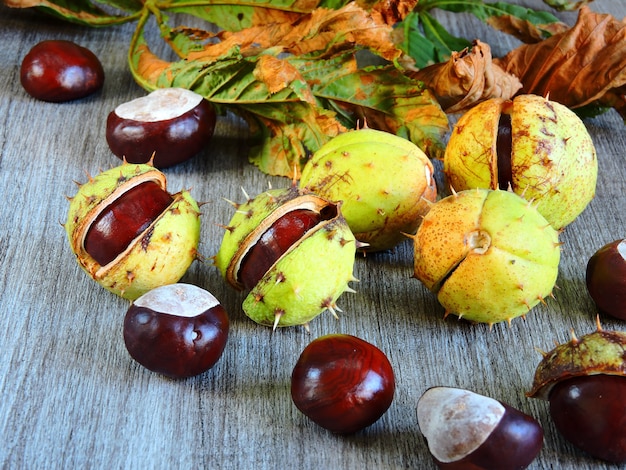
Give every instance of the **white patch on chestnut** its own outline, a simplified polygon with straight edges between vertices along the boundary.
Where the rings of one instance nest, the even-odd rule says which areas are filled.
[[[147,95],[119,105],[115,108],[115,112],[120,118],[144,122],[156,122],[168,120],[178,117],[199,105],[203,98],[202,96],[190,90],[179,88],[162,88],[154,91]]]
[[[505,412],[504,406],[496,400],[465,390],[446,387],[435,387],[426,391],[419,400],[417,408],[418,422],[421,431],[427,440],[430,452],[438,460],[445,463],[458,461],[475,451],[489,436],[499,423]]]
[[[182,317],[191,318],[202,314],[214,307],[219,305],[219,301],[209,292],[199,287],[189,284],[178,283],[164,286],[150,291],[135,300],[134,304],[139,307],[144,307],[161,313],[175,315]]]
[[[617,246],[617,250],[618,252],[625,261],[626,259],[626,239],[623,239]]]

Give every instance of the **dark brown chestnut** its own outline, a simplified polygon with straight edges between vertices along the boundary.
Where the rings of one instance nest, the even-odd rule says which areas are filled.
[[[600,374],[596,375],[571,378],[555,384],[549,395],[550,415],[561,435],[577,447],[598,458],[615,463],[626,463],[626,392],[626,378],[622,376]]]
[[[543,445],[543,429],[534,418],[498,400],[463,389],[439,386],[428,389],[420,398],[417,406],[418,424],[428,444],[429,449],[437,466],[450,470],[470,469],[475,470],[492,470],[524,469],[536,458]]]
[[[153,157],[153,165],[158,168],[165,168],[185,161],[197,154],[205,147],[213,136],[216,120],[216,116],[213,106],[199,94],[183,88],[164,88],[155,90],[147,95],[119,105],[108,115],[106,129],[106,140],[112,152],[118,157],[132,163],[147,163]]]
[[[297,209],[283,215],[262,234],[252,248],[247,252],[242,261],[239,271],[240,280],[246,289],[250,290],[254,288],[263,276],[271,267],[291,246],[302,238],[304,234],[321,222],[331,218],[323,219],[321,213],[313,210],[303,209]]]
[[[588,261],[586,271],[586,283],[588,291],[598,308],[600,312],[626,321],[626,238],[608,243],[594,253]]]
[[[566,439],[580,449],[597,458],[616,463],[626,463],[626,347],[626,332],[602,330],[598,320],[596,331],[577,338],[572,331],[570,341],[558,345],[548,353],[543,353],[543,358],[536,369],[532,389],[526,394],[530,397],[548,400],[550,407],[550,415],[559,433]]]
[[[27,53],[22,62],[20,72],[21,83],[26,92],[35,98],[43,101],[56,102],[70,101],[90,95],[100,89],[104,82],[104,71],[101,63],[95,54],[88,49],[70,41],[60,40],[46,40],[37,44]]]
[[[293,370],[291,380],[291,396],[296,407],[315,423],[337,434],[347,434],[356,432],[374,423],[385,413],[392,403],[395,390],[395,379],[392,367],[386,355],[374,345],[354,336],[343,334],[330,334],[315,339],[302,352]]]
[[[127,249],[131,242],[142,233],[174,202],[174,198],[155,181],[147,181],[133,187],[107,206],[94,220],[88,230],[84,240],[85,250],[102,266],[107,265]]]
[[[148,369],[175,378],[191,377],[202,373],[213,367],[222,355],[227,341],[229,329],[229,320],[226,311],[212,294],[202,288],[189,284],[178,283],[159,287],[148,292],[134,301],[126,313],[123,331],[126,347],[132,358]]]

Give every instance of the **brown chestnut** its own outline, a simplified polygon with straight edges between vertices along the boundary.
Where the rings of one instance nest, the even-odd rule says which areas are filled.
[[[84,238],[84,246],[87,253],[97,261],[101,266],[105,266],[114,260],[127,249],[131,242],[148,229],[166,210],[175,200],[157,181],[147,181],[134,186],[112,202],[95,217]]]
[[[118,157],[132,163],[147,163],[153,157],[153,165],[158,168],[168,167],[186,161],[201,151],[210,140],[214,132],[216,115],[212,105],[200,95],[187,89],[177,88],[164,88],[155,90],[147,95],[119,105],[108,115],[106,129],[106,140],[112,152]]]
[[[560,434],[566,439],[580,449],[597,458],[616,463],[626,463],[626,368],[626,332],[602,330],[598,321],[596,331],[577,338],[572,331],[570,341],[559,345],[549,352],[545,353],[535,372],[532,389],[526,394],[530,397],[549,400],[551,418]]]
[[[131,357],[148,369],[175,378],[191,377],[202,373],[213,367],[222,355],[227,341],[229,329],[229,321],[226,311],[212,294],[202,288],[189,284],[178,283],[159,287],[148,292],[134,301],[126,313],[123,330],[125,345]]]
[[[543,430],[538,422],[530,416],[500,401],[463,389],[439,386],[428,389],[420,398],[417,406],[418,424],[435,462],[439,468],[452,469],[495,470],[524,469],[535,459],[543,445]]]
[[[395,379],[392,367],[386,355],[374,345],[354,336],[343,334],[330,334],[315,339],[302,352],[292,372],[291,385],[291,396],[296,407],[312,421],[334,433],[347,434],[356,432],[374,423],[385,413],[392,403],[395,389]]]
[[[60,40],[46,40],[37,44],[27,53],[22,62],[20,72],[20,80],[23,87],[31,96],[42,101],[57,102],[69,101],[87,96],[97,91],[103,86],[104,78],[104,70],[97,56],[87,48],[78,45],[70,41]]]
[[[626,238],[608,243],[594,253],[588,261],[586,272],[586,283],[588,291],[601,313],[607,314],[626,321]]]
[[[549,395],[550,415],[560,434],[577,447],[601,459],[616,463],[626,462],[626,398],[626,379],[622,376],[600,374],[589,376],[571,378],[555,384]]]
[[[327,218],[323,219],[321,213],[313,210],[303,209],[296,209],[285,214],[272,224],[259,238],[242,259],[239,271],[240,281],[246,289],[251,290],[256,286],[265,274],[288,249],[302,238],[310,230],[324,220],[328,220],[337,214],[333,210]]]

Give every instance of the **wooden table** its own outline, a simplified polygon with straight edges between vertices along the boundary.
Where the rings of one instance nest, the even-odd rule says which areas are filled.
[[[144,94],[127,71],[126,50],[134,25],[94,29],[63,23],[30,11],[15,11],[2,6],[0,10],[0,343],[0,468],[151,468],[220,468],[369,469],[434,468],[416,420],[416,401],[429,386],[442,385],[462,387],[500,399],[538,418],[545,430],[545,444],[532,469],[612,468],[574,449],[559,436],[549,418],[547,402],[525,398],[540,356],[535,348],[547,350],[569,338],[571,328],[579,335],[594,331],[596,310],[585,289],[584,274],[587,260],[602,244],[626,236],[626,135],[623,121],[615,111],[585,121],[597,147],[599,170],[597,194],[590,206],[561,236],[563,247],[556,298],[511,325],[471,325],[443,315],[443,310],[419,282],[412,278],[412,248],[408,240],[393,251],[356,259],[357,294],[346,294],[339,300],[343,312],[338,321],[326,312],[311,323],[311,333],[299,328],[273,330],[256,325],[241,312],[242,295],[229,288],[209,261],[194,263],[183,280],[207,288],[218,297],[231,315],[231,332],[225,353],[213,369],[193,379],[171,380],[144,369],[129,357],[122,338],[122,321],[129,303],[103,290],[78,268],[62,227],[68,206],[65,196],[76,193],[75,181],[85,181],[86,176],[120,163],[109,151],[104,136],[105,118],[115,105]],[[314,337],[337,332],[354,334],[375,344],[388,354],[397,376],[397,391],[391,408],[376,424],[354,435],[340,438],[311,423],[292,404],[289,391],[290,373],[300,352]],[[214,140],[205,153],[166,172],[171,191],[190,187],[196,200],[204,201],[200,252],[208,258],[217,252],[223,231],[217,224],[229,222],[232,207],[221,198],[243,202],[242,186],[252,196],[268,187],[287,187],[289,180],[267,176],[248,163],[246,155],[247,127],[230,114],[219,119]],[[50,38],[70,39],[89,48],[101,58],[107,75],[103,91],[85,99],[61,105],[32,100],[22,89],[18,78],[21,59],[35,43]],[[501,55],[517,43],[470,19],[452,27],[456,33],[492,43],[494,55]],[[626,0],[597,0],[591,8],[622,18],[626,13]],[[626,329],[624,323],[602,317],[604,329]],[[439,14],[451,26],[459,18]],[[572,25],[576,14],[559,15]],[[528,1],[526,5],[540,7],[540,1]]]

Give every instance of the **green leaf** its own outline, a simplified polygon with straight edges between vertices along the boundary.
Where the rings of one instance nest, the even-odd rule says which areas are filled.
[[[457,13],[471,13],[479,19],[486,22],[493,18],[509,15],[537,26],[553,23],[558,23],[559,19],[549,12],[545,11],[539,11],[506,2],[500,2],[490,3],[477,0],[429,0],[419,3],[416,9],[419,11],[429,10],[433,8],[438,8]],[[545,36],[547,37],[551,34],[545,30]]]
[[[437,63],[437,54],[435,46],[422,32],[419,12],[413,11],[406,17],[401,24],[403,31],[403,39],[399,46],[403,51],[415,61],[415,66],[420,69],[432,64]]]
[[[466,48],[471,46],[471,42],[466,39],[453,36],[431,15],[427,12],[421,12],[420,16],[423,26],[425,36],[432,42],[435,48],[436,54],[435,62],[440,62],[447,61],[450,57],[452,52],[459,52]]]
[[[451,35],[446,27],[439,22],[430,12],[437,8],[456,13],[472,14],[482,21],[496,27],[500,26],[495,20],[499,18],[512,17],[532,25],[544,37],[551,36],[552,30],[545,25],[558,24],[560,20],[548,12],[535,10],[504,2],[487,3],[479,0],[421,0],[414,9],[397,27],[402,29],[403,34],[399,42],[399,47],[415,61],[415,66],[420,69],[424,68],[430,65],[448,60],[452,52],[457,52],[471,46],[471,41]]]
[[[277,56],[283,49],[267,50],[255,56],[242,56],[235,47],[219,58],[184,60],[168,63],[153,55],[145,41],[142,30],[148,16],[140,20],[140,29],[133,41],[130,57],[131,69],[137,80],[147,89],[162,87],[181,87],[193,90],[205,97],[222,112],[229,110],[240,115],[249,123],[255,144],[249,156],[250,160],[266,173],[289,176],[300,169],[308,155],[347,127],[354,127],[357,119],[364,117],[382,123],[393,132],[401,132],[427,152],[440,157],[448,121],[435,99],[416,81],[410,79],[394,67],[358,69],[354,57],[356,49],[328,59],[290,56],[279,60],[294,73],[293,78],[279,90],[271,90],[265,82],[258,77],[258,67],[264,56],[271,54]]]
[[[227,31],[240,31],[253,25],[260,15],[270,12],[286,14],[297,14],[308,13],[319,6],[319,0],[308,1],[298,0],[249,0],[237,1],[207,0],[196,1],[192,0],[168,0],[167,4],[159,4],[159,8],[173,12],[189,14],[213,24]],[[337,0],[338,8],[344,2]]]
[[[92,2],[88,0],[3,0],[7,6],[15,8],[35,8],[52,16],[74,23],[95,27],[107,26],[134,21],[139,15],[139,11],[143,8],[143,4],[138,0],[110,0],[103,2]],[[119,10],[119,14],[110,13],[110,7]],[[106,10],[102,7],[107,6]]]

